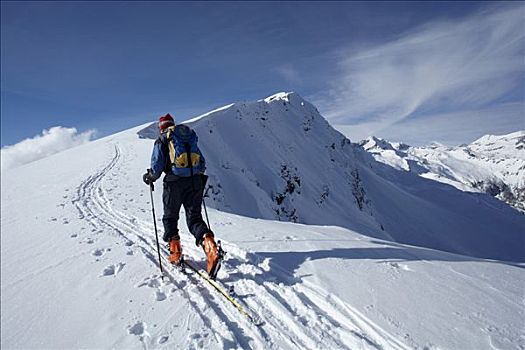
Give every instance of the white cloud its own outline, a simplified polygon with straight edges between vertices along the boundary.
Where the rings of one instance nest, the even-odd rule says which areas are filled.
[[[72,147],[80,145],[89,141],[93,138],[95,131],[91,130],[81,133],[77,133],[77,128],[66,128],[61,126],[57,126],[42,131],[42,135],[37,135],[32,138],[24,140],[14,145],[2,147],[1,152],[1,166],[2,170],[14,168],[22,165],[51,155]]]
[[[522,84],[525,68],[525,30],[523,24],[525,6],[520,4],[489,9],[458,21],[444,21],[428,24],[404,35],[398,40],[357,52],[346,50],[339,60],[340,75],[332,82],[328,91],[314,99],[325,116],[335,124],[352,126],[356,138],[363,138],[386,128],[409,117],[451,111],[458,112],[486,107],[497,103],[499,99],[510,93]]]

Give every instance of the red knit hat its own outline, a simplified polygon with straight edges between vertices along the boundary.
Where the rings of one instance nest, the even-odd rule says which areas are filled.
[[[159,118],[159,126],[160,132],[162,132],[167,128],[171,126],[174,126],[175,124],[174,118],[168,113]]]

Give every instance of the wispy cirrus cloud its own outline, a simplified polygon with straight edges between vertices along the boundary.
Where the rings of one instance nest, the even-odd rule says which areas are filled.
[[[525,6],[520,3],[505,6],[486,8],[482,11],[461,20],[429,23],[404,35],[397,40],[359,51],[351,50],[341,51],[338,62],[340,73],[332,82],[328,91],[313,98],[324,114],[335,125],[344,125],[345,133],[352,138],[362,138],[385,129],[408,118],[478,109],[496,104],[517,89],[523,89],[525,65],[525,28],[523,21],[525,14]]]
[[[525,102],[512,102],[499,104],[485,108],[446,113],[441,113],[429,115],[424,118],[407,118],[375,133],[374,135],[392,141],[404,142],[414,146],[425,145],[434,142],[452,146],[471,142],[486,134],[499,135],[508,134],[520,130],[525,130]],[[352,126],[338,126],[341,132],[352,133]]]
[[[301,84],[302,80],[300,74],[297,69],[296,69],[290,64],[284,64],[282,65],[277,67],[273,70],[276,72],[282,77],[289,83],[296,85]]]

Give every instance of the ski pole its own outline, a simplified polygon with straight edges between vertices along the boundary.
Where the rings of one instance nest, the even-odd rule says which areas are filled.
[[[210,226],[208,215],[205,201],[204,196],[203,196],[202,200],[206,218],[208,226],[208,227],[211,231],[211,224]]]
[[[150,193],[152,208],[153,220],[155,232],[157,248],[158,253],[159,265],[161,273],[161,279],[164,280],[164,275],[162,263],[161,261],[160,248],[157,229],[155,212],[153,200],[153,195],[154,187],[153,183],[150,183]]]

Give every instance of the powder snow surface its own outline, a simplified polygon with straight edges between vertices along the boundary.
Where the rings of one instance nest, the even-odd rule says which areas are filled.
[[[228,253],[218,277],[226,286],[234,285],[239,303],[260,315],[265,324],[256,328],[217,293],[193,274],[184,274],[166,265],[167,248],[161,247],[166,271],[164,281],[159,274],[149,191],[140,178],[148,166],[153,140],[136,136],[147,126],[142,126],[71,149],[7,172],[2,176],[1,211],[1,349],[43,348],[210,349],[525,349],[523,333],[525,272],[518,256],[523,247],[512,247],[508,240],[524,227],[523,215],[485,194],[468,194],[428,179],[402,177],[353,148],[296,95],[279,95],[275,98],[230,106],[193,121],[208,161],[211,184],[222,190],[210,195],[208,208],[211,225]],[[186,257],[204,266],[204,256],[181,221],[183,247]],[[350,184],[338,193],[334,176],[341,171],[348,171]],[[161,229],[161,182],[153,193],[158,225]],[[461,255],[434,249],[442,244],[446,248],[475,252]],[[502,257],[493,261],[474,256],[484,254]],[[298,223],[276,221],[293,221],[289,214],[296,209]],[[319,134],[333,136],[332,142],[317,138]],[[294,118],[303,106],[307,108],[301,119]],[[274,201],[277,193],[285,196],[279,205]],[[498,244],[495,224],[502,228]],[[445,208],[458,200],[462,207]],[[314,217],[332,211],[328,219]],[[329,225],[330,220],[343,227],[314,225]],[[415,236],[417,225],[425,231]],[[413,240],[413,244],[399,243],[405,239]],[[436,211],[436,220],[426,213]],[[290,194],[289,182],[296,184]],[[451,229],[460,239],[442,228]],[[299,186],[294,176],[301,177]],[[313,116],[311,124],[303,124]]]

